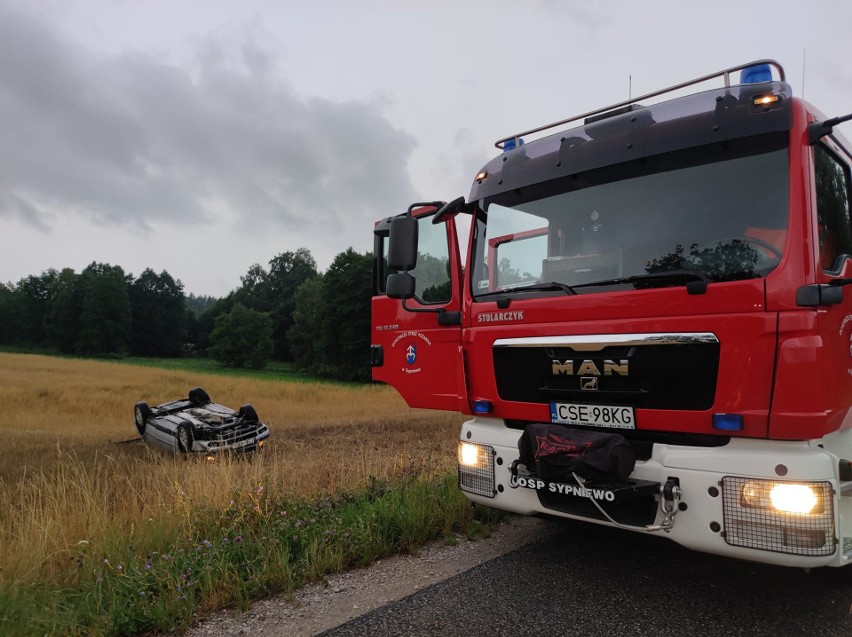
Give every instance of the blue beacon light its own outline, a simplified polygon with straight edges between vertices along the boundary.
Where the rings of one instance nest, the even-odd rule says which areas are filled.
[[[741,84],[748,84],[768,82],[772,81],[772,74],[770,66],[766,64],[760,64],[742,69],[740,75],[740,80]]]
[[[504,153],[514,149],[525,144],[524,138],[511,138],[503,142],[502,149]],[[516,146],[516,139],[519,141]]]

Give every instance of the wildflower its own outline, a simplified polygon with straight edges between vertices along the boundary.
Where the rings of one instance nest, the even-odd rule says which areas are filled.
[[[123,570],[123,565],[119,564],[116,568],[116,569],[118,572],[122,572]]]
[[[139,591],[139,597],[145,597],[146,594],[145,591]]]
[[[237,536],[234,540],[235,543],[238,544],[242,543],[242,538],[241,536]]]
[[[109,565],[109,560],[106,558],[103,559],[103,564],[105,565]]]
[[[229,538],[228,537],[224,537],[223,539],[223,543],[227,543],[229,542]]]
[[[202,543],[207,548],[212,548],[213,545],[212,544],[209,540],[205,539]]]
[[[259,485],[257,489],[257,493],[261,493],[264,491],[264,487],[263,485]]]

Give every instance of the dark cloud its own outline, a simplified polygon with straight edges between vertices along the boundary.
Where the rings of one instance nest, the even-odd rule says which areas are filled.
[[[412,137],[394,127],[382,116],[380,103],[340,102],[298,96],[276,73],[276,59],[259,36],[247,35],[237,43],[208,40],[199,46],[195,69],[179,68],[146,54],[130,53],[112,57],[97,54],[52,27],[40,13],[0,7],[0,162],[0,215],[16,216],[41,229],[49,227],[51,215],[73,213],[107,224],[135,224],[142,228],[158,220],[193,225],[224,215],[250,230],[277,224],[309,233],[353,217],[370,220],[404,207],[414,196],[406,164],[415,144]]]

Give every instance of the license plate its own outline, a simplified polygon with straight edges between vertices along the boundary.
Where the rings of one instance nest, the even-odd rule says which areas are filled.
[[[249,446],[255,442],[255,438],[250,438],[234,443],[232,446],[232,448],[236,449],[244,447]]]
[[[551,423],[592,426],[606,428],[629,429],[635,429],[634,411],[633,407],[569,403],[558,403],[554,402],[550,404]]]

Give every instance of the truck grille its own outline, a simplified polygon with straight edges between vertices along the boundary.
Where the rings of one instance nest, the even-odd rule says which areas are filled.
[[[639,408],[667,410],[707,410],[714,402],[720,354],[719,342],[713,334],[652,334],[648,335],[594,335],[588,336],[498,340],[493,347],[493,358],[498,394],[502,400],[546,404],[552,401],[573,401],[586,403],[628,405]]]

